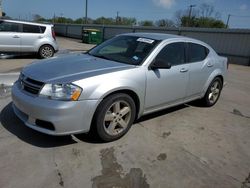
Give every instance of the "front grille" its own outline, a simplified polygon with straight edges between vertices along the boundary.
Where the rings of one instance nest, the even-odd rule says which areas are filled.
[[[34,80],[30,78],[23,76],[21,76],[20,79],[21,86],[23,90],[29,93],[37,95],[41,89],[43,87],[44,83],[36,80]]]

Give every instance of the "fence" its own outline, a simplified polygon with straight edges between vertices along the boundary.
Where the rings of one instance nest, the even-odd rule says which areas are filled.
[[[233,63],[250,66],[250,29],[221,29],[199,28],[161,28],[157,27],[119,26],[112,26],[90,25],[86,25],[64,24],[55,24],[55,31],[58,35],[68,37],[82,39],[82,29],[97,29],[102,31],[103,40],[106,40],[118,34],[132,32],[152,32],[173,34],[185,36],[198,39],[204,41],[210,45],[221,55],[228,56],[230,63]]]

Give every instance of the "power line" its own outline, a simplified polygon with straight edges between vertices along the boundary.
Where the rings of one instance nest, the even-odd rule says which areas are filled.
[[[228,28],[230,19],[232,17],[245,18],[250,18],[250,15],[236,15],[228,14],[228,16],[226,24],[226,28]]]
[[[250,18],[250,15],[232,15],[231,13],[231,16],[236,17],[249,18]]]

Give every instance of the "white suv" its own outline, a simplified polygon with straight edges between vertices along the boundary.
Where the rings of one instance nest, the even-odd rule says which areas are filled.
[[[11,52],[12,53],[36,53],[42,58],[46,58],[53,57],[54,53],[58,51],[58,47],[55,36],[53,25],[36,23],[20,21],[0,19],[0,53],[7,53]]]

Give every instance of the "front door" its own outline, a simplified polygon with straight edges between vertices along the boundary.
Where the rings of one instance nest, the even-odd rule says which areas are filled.
[[[0,21],[0,53],[3,52],[19,52],[20,50],[20,28],[19,24],[13,23],[12,22]]]
[[[165,106],[182,102],[186,95],[186,91],[189,77],[189,64],[185,64],[185,43],[181,42],[176,42],[167,45],[162,49],[156,57],[154,61],[159,61],[168,63],[172,64],[170,69],[155,69],[147,71],[147,82],[145,102],[145,111],[153,111]]]

